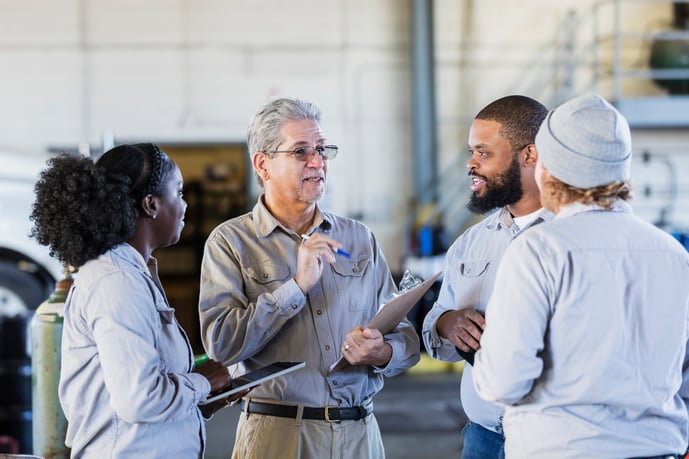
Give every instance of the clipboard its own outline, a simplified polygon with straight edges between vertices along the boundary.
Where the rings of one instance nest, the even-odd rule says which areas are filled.
[[[406,317],[409,312],[430,288],[443,272],[439,272],[418,285],[397,296],[382,306],[366,327],[378,329],[384,335],[394,330],[401,321]],[[343,369],[350,365],[342,355],[330,368],[328,373],[329,375],[335,372]]]
[[[301,362],[277,362],[263,367],[257,370],[246,373],[233,379],[231,384],[218,392],[211,393],[203,400],[198,404],[202,406],[227,397],[233,394],[256,386],[264,382],[305,367],[305,362]]]

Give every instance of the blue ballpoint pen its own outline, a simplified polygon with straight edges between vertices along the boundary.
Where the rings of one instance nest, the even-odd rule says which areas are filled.
[[[343,256],[347,258],[351,258],[351,255],[347,252],[339,248],[332,248],[333,252],[336,254]],[[303,234],[301,236],[304,241],[308,240],[310,236],[309,235]]]

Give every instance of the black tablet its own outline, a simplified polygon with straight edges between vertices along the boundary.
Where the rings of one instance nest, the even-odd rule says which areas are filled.
[[[244,374],[233,379],[230,385],[220,390],[210,394],[207,398],[200,402],[199,405],[205,405],[227,397],[233,394],[256,386],[264,382],[302,368],[305,366],[305,362],[276,362],[259,369]]]

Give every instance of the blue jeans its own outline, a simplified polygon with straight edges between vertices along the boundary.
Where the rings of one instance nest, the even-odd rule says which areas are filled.
[[[505,459],[504,442],[504,436],[484,428],[478,424],[470,422],[463,428],[463,445],[461,459]]]

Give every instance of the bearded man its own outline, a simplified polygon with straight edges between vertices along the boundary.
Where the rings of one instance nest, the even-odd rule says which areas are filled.
[[[511,95],[491,102],[477,114],[470,128],[468,142],[470,155],[467,165],[471,179],[471,196],[467,208],[480,215],[498,209],[480,222],[469,228],[454,242],[447,253],[442,284],[438,299],[425,318],[423,328],[423,340],[429,355],[435,359],[450,362],[466,359],[461,382],[461,403],[469,421],[463,432],[462,459],[504,459],[504,438],[502,430],[503,407],[483,400],[476,393],[472,379],[473,353],[481,347],[479,341],[485,327],[485,309],[494,287],[496,269],[505,250],[511,241],[528,228],[552,218],[552,214],[541,207],[539,191],[533,174],[539,154],[534,143],[536,134],[548,111],[540,102],[521,95]]]

